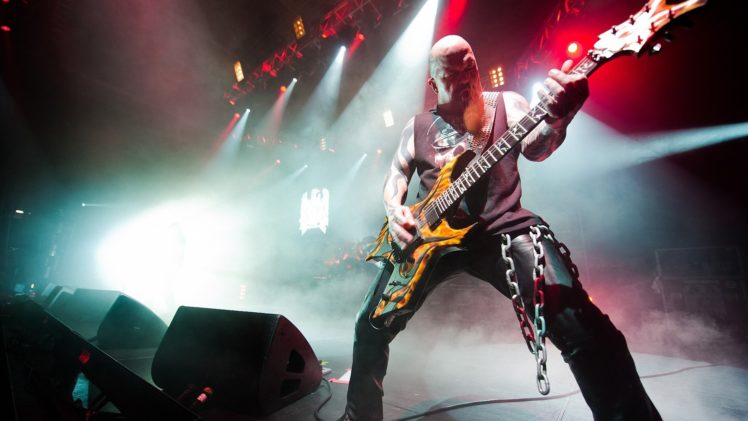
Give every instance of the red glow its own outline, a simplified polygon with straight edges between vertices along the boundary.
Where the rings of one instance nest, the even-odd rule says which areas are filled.
[[[326,39],[334,35],[336,35],[337,31],[333,28],[332,27],[322,32],[321,37],[324,39]]]
[[[285,85],[283,85],[280,87],[280,91],[281,93],[286,92],[287,88]]]
[[[357,32],[356,36],[353,38],[353,42],[347,50],[347,52],[346,57],[350,58],[354,52],[358,49],[361,43],[365,40],[365,36],[360,32]]]
[[[90,358],[90,353],[88,350],[84,349],[83,349],[79,355],[78,359],[80,363],[85,365],[86,364],[89,362]]]
[[[234,113],[231,120],[221,133],[218,138],[217,137],[212,146],[212,152],[214,156],[224,143],[234,128],[236,124],[239,120],[241,116],[239,113]]]
[[[2,25],[1,27],[0,25],[0,29],[5,32],[10,32],[11,30],[11,28],[10,27],[6,25]]]
[[[459,32],[459,28],[468,2],[468,0],[450,0],[447,4],[444,11],[443,11],[441,19],[437,26],[438,30],[436,31],[437,39],[447,35]]]
[[[581,53],[582,49],[581,44],[575,41],[570,43],[567,46],[567,55],[571,58],[578,58]]]

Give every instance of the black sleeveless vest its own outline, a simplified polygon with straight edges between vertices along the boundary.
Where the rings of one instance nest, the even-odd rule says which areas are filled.
[[[462,219],[468,218],[465,223],[476,222],[480,223],[473,230],[472,235],[489,236],[517,231],[542,222],[539,217],[521,206],[521,186],[517,163],[520,152],[519,145],[502,159],[477,183],[468,191],[463,199],[460,207],[466,215]],[[444,163],[468,150],[467,139],[455,144],[448,141],[460,135],[433,110],[416,115],[414,123],[415,161],[416,171],[420,178],[419,200],[431,190]],[[492,132],[489,138],[489,145],[507,130],[507,121],[503,96],[499,93]],[[458,226],[463,224],[457,221]]]

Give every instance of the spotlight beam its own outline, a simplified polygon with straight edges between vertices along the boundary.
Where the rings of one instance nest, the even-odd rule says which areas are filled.
[[[215,144],[218,148],[215,152],[213,157],[209,163],[207,168],[209,172],[228,168],[236,157],[238,153],[242,139],[250,113],[250,109],[246,109],[242,116],[237,120],[237,114],[234,115],[228,125],[219,138],[219,141]]]
[[[434,0],[427,0],[415,17],[375,70],[330,129],[332,138],[361,139],[365,140],[380,137],[386,138],[388,134],[381,124],[381,110],[392,109],[396,121],[405,121],[412,115],[422,110],[424,106],[425,81],[428,71],[428,58],[433,36],[438,2]],[[366,145],[360,145],[362,149],[366,149]],[[393,103],[393,98],[397,98],[397,102]]]
[[[322,78],[304,107],[298,119],[297,130],[302,133],[304,137],[311,138],[317,138],[322,136],[332,121],[333,116],[339,97],[341,79],[346,47],[340,48],[336,57]]]
[[[636,138],[640,145],[636,149],[636,158],[638,162],[649,161],[710,146],[729,141],[748,137],[748,122],[711,127],[682,130],[673,132],[658,133]]]
[[[526,172],[541,177],[549,177],[556,181],[570,182],[632,167],[670,156],[748,137],[748,122],[718,126],[659,133],[654,133],[636,137],[630,137],[620,133],[585,113],[581,111],[568,128],[568,140],[543,166],[536,166],[523,160],[519,161],[521,167],[528,167]]]

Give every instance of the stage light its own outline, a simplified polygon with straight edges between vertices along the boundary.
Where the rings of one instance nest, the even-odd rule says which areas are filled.
[[[240,230],[253,218],[244,210],[235,210],[224,204],[198,198],[190,198],[163,204],[146,211],[117,227],[106,235],[96,251],[96,261],[98,272],[107,289],[119,290],[141,302],[162,317],[174,310],[173,305],[206,305],[207,291],[214,290],[216,285],[227,281],[225,269],[236,266],[236,262],[244,259],[238,251],[247,247]]]
[[[15,212],[17,214],[21,214],[21,215],[25,213],[24,211],[20,209],[16,209]]]
[[[733,140],[748,138],[748,123],[735,123],[726,125],[649,134],[638,138],[630,156],[635,159],[634,164],[645,162],[706,147]]]
[[[493,69],[490,69],[489,74],[490,83],[493,88],[497,88],[504,85],[505,83],[503,72],[503,67],[499,66]]]
[[[353,38],[352,42],[348,51],[348,57],[351,57],[365,39],[365,36],[359,31],[357,31]]]
[[[281,164],[281,160],[277,159],[275,161],[275,166],[279,166]]]
[[[363,143],[379,134],[387,136],[391,135],[378,116],[385,110],[390,109],[394,120],[400,120],[417,113],[424,109],[425,78],[428,73],[428,59],[433,37],[438,1],[427,0],[413,19],[377,66],[367,81],[363,84],[332,126],[328,133],[336,138],[354,138]],[[362,150],[368,149],[371,145],[360,145]],[[392,98],[400,98],[396,103],[392,103]]]
[[[280,88],[280,92],[286,92],[287,88],[285,85],[282,85]]]
[[[581,44],[575,41],[570,43],[567,46],[566,53],[567,51],[567,56],[571,58],[576,58],[580,56],[582,52],[582,48]]]
[[[343,175],[338,178],[339,183],[335,190],[339,192],[339,196],[344,197],[347,193],[353,186],[357,175],[361,169],[368,155],[367,153],[363,153],[355,163]]]
[[[303,17],[299,16],[294,20],[293,25],[293,27],[295,35],[297,40],[300,39],[305,36],[305,29],[302,18]]]
[[[287,86],[287,94],[290,95],[298,81],[298,80],[295,76]],[[288,101],[288,99],[285,100]]]
[[[11,30],[11,28],[10,27],[6,25],[2,25],[1,27],[0,25],[0,29],[5,32],[10,32]]]
[[[554,154],[554,159],[548,160],[542,167],[534,170],[539,177],[546,177],[550,180],[572,184],[580,180],[658,160],[670,156],[748,137],[748,122],[726,125],[647,134],[634,137],[626,136],[582,111],[580,111],[567,129],[568,136],[576,141],[567,143]],[[584,157],[582,162],[579,157]]]
[[[386,110],[383,114],[383,116],[385,127],[390,127],[394,126],[394,118],[393,114],[391,110]]]
[[[244,136],[246,125],[249,118],[250,112],[248,107],[240,117],[239,113],[234,113],[230,121],[215,141],[213,147],[213,151],[214,155],[208,163],[206,170],[211,173],[231,167],[231,164],[239,152],[241,141]]]
[[[459,33],[460,25],[467,6],[468,0],[450,0],[442,6],[441,16],[435,39],[438,39],[446,35],[451,34]]]
[[[316,87],[314,91],[305,104],[300,114],[295,121],[293,128],[300,136],[312,139],[324,137],[335,113],[339,96],[342,73],[346,48],[342,45],[339,49],[335,58]]]
[[[237,82],[241,82],[244,78],[243,70],[240,61],[237,60],[234,64],[234,69],[236,80]]]

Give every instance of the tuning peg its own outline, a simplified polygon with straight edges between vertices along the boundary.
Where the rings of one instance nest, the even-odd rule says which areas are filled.
[[[615,35],[617,34],[617,30],[615,25],[614,24],[611,28],[611,32],[614,36]]]
[[[661,43],[657,43],[651,47],[650,52],[649,50],[650,55],[655,55],[661,52],[662,47]]]
[[[650,8],[649,2],[647,2],[644,7],[647,14],[648,13],[649,13],[651,9]]]
[[[635,19],[633,15],[630,15],[629,20],[630,23],[633,24],[635,23]]]

